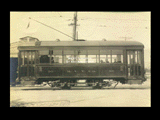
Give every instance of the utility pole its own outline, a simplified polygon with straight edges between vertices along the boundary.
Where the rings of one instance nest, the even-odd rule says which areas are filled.
[[[78,32],[76,32],[76,26],[80,26],[78,25],[77,24],[77,12],[74,13],[74,18],[73,19],[74,23],[69,24],[69,26],[73,26],[73,41],[77,41],[78,35],[77,37]]]
[[[78,32],[76,30],[76,26],[80,26],[78,25],[80,24],[77,25],[77,12],[75,12],[74,17],[73,21],[74,19],[74,23],[69,24],[69,26],[72,26],[73,24],[73,37],[70,36],[62,32],[61,31],[54,28],[41,22],[34,19],[32,19],[32,20],[37,22],[45,26],[55,30],[58,32],[60,32],[60,33],[69,37],[73,39],[73,41],[77,41],[78,39]],[[27,27],[28,28],[29,27],[29,23]],[[31,19],[30,16],[29,19]]]
[[[76,32],[77,20],[77,12],[75,12],[74,17],[73,32],[73,41],[76,41]]]

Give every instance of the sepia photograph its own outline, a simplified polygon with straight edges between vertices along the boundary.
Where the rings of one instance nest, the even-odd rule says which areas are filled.
[[[10,11],[10,107],[151,107],[151,11],[38,11]]]

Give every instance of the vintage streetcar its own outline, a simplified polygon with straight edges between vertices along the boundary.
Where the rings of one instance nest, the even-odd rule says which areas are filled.
[[[19,50],[18,57],[18,77],[17,81],[23,85],[30,84],[34,85],[35,84],[41,84],[42,82],[46,82],[53,87],[68,88],[75,87],[80,84],[79,80],[85,80],[85,86],[89,86],[95,88],[102,88],[106,86],[110,86],[114,83],[131,84],[141,84],[146,80],[144,76],[145,73],[144,68],[144,46],[142,43],[134,41],[88,41],[84,40],[68,41],[41,41],[37,40],[32,42],[21,42],[17,49]]]

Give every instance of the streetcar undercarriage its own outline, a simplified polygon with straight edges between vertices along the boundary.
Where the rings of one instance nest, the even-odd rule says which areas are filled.
[[[90,80],[64,80],[50,81],[46,83],[52,87],[60,87],[62,89],[71,89],[73,87],[92,87],[94,89],[102,89],[104,87],[108,87],[113,86],[111,85],[115,83],[117,84],[113,87],[115,88],[119,82],[117,81],[110,80],[106,81],[105,81],[102,79],[95,80],[94,79]]]
[[[109,87],[116,88],[116,87],[119,83],[126,84],[142,84],[143,80],[139,80],[141,81],[135,80],[133,80],[134,82],[129,82],[131,80],[121,79],[123,78],[119,79],[48,79],[40,78],[33,83],[35,84],[41,84],[45,83],[44,85],[48,84],[49,86],[55,88],[53,87],[58,87],[62,89],[71,89],[73,87],[90,87],[94,89],[101,89],[105,87]],[[138,81],[139,82],[135,82],[136,81]],[[33,82],[32,80],[31,82]]]

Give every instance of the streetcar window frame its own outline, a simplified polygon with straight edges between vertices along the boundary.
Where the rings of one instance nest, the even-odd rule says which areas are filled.
[[[112,50],[100,50],[100,63],[111,64],[111,58],[112,60],[111,54],[112,56]]]
[[[53,64],[58,64],[56,63],[61,64],[63,63],[63,53],[62,55],[63,50],[59,50],[51,49],[49,51],[50,59],[50,63]]]
[[[39,50],[39,63],[42,64],[58,64],[56,63],[62,64],[63,62],[62,50],[47,49],[43,50]],[[41,60],[41,57],[46,57],[47,60],[45,61],[46,60]]]
[[[46,49],[42,50],[44,49],[40,50],[39,51],[39,63],[42,64],[49,64],[50,62],[50,58],[49,53],[50,51]]]
[[[21,51],[20,53],[20,57],[21,61],[20,59],[20,65],[25,65],[29,64],[30,65],[35,64],[35,55],[36,55],[35,51],[31,51],[29,50],[27,51]]]
[[[123,55],[123,50],[119,50],[119,49],[114,50],[110,49],[112,50],[100,50],[100,63],[111,64],[116,64],[114,63],[119,64],[123,64],[124,62],[123,58],[124,54]]]
[[[92,55],[88,54],[88,62],[86,62],[90,64],[91,63],[99,63],[99,55]],[[91,60],[90,58],[95,58]]]
[[[74,49],[70,50],[65,50],[61,49],[61,50],[48,49],[44,49],[36,52],[36,50],[24,50],[20,51],[20,65],[35,64],[35,62],[41,64],[52,64],[57,63],[61,64],[70,63],[86,63],[90,64],[95,63],[113,64],[115,58],[117,59],[115,63],[123,64],[124,62],[124,50],[122,49],[117,49],[95,50],[89,50],[91,49],[84,50],[80,50],[84,52],[79,52],[79,51]],[[134,61],[134,64],[138,64],[142,65],[142,50],[135,49],[133,50],[127,50],[128,53],[129,51],[131,55],[127,55],[129,54],[127,53],[126,58],[128,64],[133,64]],[[47,56],[48,60],[44,62],[41,62],[40,58],[44,55]],[[69,59],[71,59],[71,62],[67,62],[66,59],[69,56],[73,56]],[[51,58],[52,56],[55,61],[56,56],[58,60],[59,61],[55,62],[50,61],[53,59]],[[39,62],[36,62],[36,55],[39,55]],[[90,62],[90,58],[93,57],[94,57],[94,62]],[[64,51],[70,51],[71,54],[66,54],[68,53]],[[132,57],[135,60],[131,61]],[[92,53],[88,52],[91,51],[92,51]],[[114,52],[117,51],[118,51],[118,53]],[[106,52],[106,53],[104,52],[105,50]],[[133,51],[133,54],[131,54],[132,53]],[[43,51],[45,52],[42,52]]]
[[[113,49],[105,50],[90,50],[92,49],[84,50],[75,50],[72,49],[68,50],[42,50],[47,52],[42,53],[49,56],[48,57],[49,61],[44,63],[47,64],[52,64],[56,63],[62,64],[75,63],[86,63],[90,64],[99,63],[111,64],[115,63],[122,64],[124,63],[123,56],[123,50],[121,49],[117,49],[111,50]],[[56,59],[59,59],[58,62],[55,61],[55,60],[58,55],[58,58]],[[43,55],[39,54],[39,58]],[[40,60],[40,64],[44,64],[41,62]],[[90,59],[93,58],[93,60]],[[46,53],[48,54],[45,54]]]

